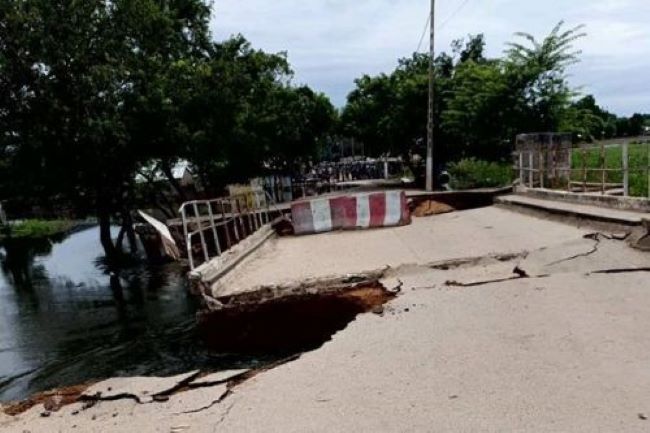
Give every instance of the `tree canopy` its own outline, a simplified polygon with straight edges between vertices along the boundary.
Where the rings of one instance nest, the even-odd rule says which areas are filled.
[[[434,137],[438,162],[449,162],[468,157],[496,160],[508,158],[515,136],[520,133],[548,131],[572,132],[577,139],[590,140],[614,136],[640,134],[642,129],[641,116],[635,116],[631,119],[620,119],[599,107],[592,96],[579,97],[579,93],[568,85],[566,69],[579,61],[580,52],[573,47],[575,41],[585,36],[582,26],[567,29],[561,22],[541,41],[526,33],[517,33],[515,42],[508,44],[502,58],[486,58],[484,35],[471,35],[466,39],[453,41],[450,54],[443,52],[435,60]],[[397,68],[391,73],[362,77],[356,80],[356,87],[349,95],[341,116],[342,130],[365,144],[365,148],[376,154],[389,153],[407,156],[414,151],[424,154],[426,127],[428,87],[428,55],[415,53],[412,57],[399,60]]]
[[[216,44],[209,34],[210,5],[201,0],[22,0],[0,3],[0,164],[3,168],[0,194],[26,203],[71,202],[79,211],[97,213],[102,229],[102,244],[110,257],[119,249],[110,238],[110,217],[120,216],[125,228],[131,227],[130,210],[136,173],[156,163],[171,178],[171,165],[180,158],[191,160],[205,186],[216,196],[229,181],[246,179],[270,167],[285,168],[315,155],[336,122],[336,111],[326,97],[307,88],[291,85],[292,73],[285,55],[255,51],[241,35]]]
[[[0,198],[43,207],[64,201],[81,213],[97,214],[100,222],[102,242],[108,256],[117,256],[122,246],[111,239],[110,222],[118,220],[131,239],[136,176],[154,167],[164,172],[173,186],[172,166],[182,158],[191,162],[208,194],[219,195],[226,183],[245,180],[272,170],[291,171],[305,162],[317,159],[334,135],[363,141],[367,155],[410,155],[423,152],[427,121],[428,55],[416,54],[400,60],[393,73],[359,77],[340,115],[325,95],[292,83],[293,73],[285,54],[256,51],[241,34],[221,42],[214,42],[209,31],[210,4],[203,0],[17,0],[0,2]],[[521,32],[500,58],[487,58],[483,34],[454,41],[450,53],[441,53],[435,60],[435,140],[439,163],[470,157],[496,160],[507,157],[516,133],[565,130],[584,140],[641,133],[648,119],[643,114],[621,119],[599,107],[592,96],[581,97],[567,84],[566,69],[580,59],[572,44],[584,35],[580,26],[566,30],[561,22],[541,41]]]

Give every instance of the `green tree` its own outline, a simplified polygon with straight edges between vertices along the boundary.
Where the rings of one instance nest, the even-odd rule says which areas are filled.
[[[337,113],[325,96],[291,84],[292,75],[285,55],[255,51],[241,35],[220,43],[211,42],[208,27],[211,7],[203,0],[28,0],[0,3],[0,128],[0,166],[11,167],[10,173],[0,175],[0,193],[37,203],[69,201],[82,211],[95,213],[99,218],[101,242],[111,263],[121,255],[123,234],[135,244],[130,214],[136,198],[134,183],[135,175],[153,166],[165,173],[174,186],[171,168],[179,158],[189,159],[197,168],[203,184],[216,195],[228,181],[248,179],[270,168],[287,168],[315,156],[337,121]],[[124,230],[115,242],[111,237],[111,222],[119,219]],[[182,200],[183,189],[175,185]]]
[[[460,39],[452,42],[452,55],[443,53],[436,58],[434,81],[435,88],[434,125],[435,150],[439,163],[472,157],[494,160],[507,159],[514,139],[518,133],[536,131],[555,131],[566,128],[572,131],[593,131],[602,128],[598,118],[574,105],[576,93],[567,83],[566,72],[568,67],[578,61],[579,53],[573,49],[573,42],[584,36],[581,26],[565,30],[560,22],[542,42],[525,33],[518,33],[517,38],[522,40],[510,44],[503,58],[489,59],[484,56],[485,41],[483,35],[470,35],[467,40]],[[412,58],[400,60],[397,68],[390,74],[381,74],[375,77],[365,76],[356,81],[356,88],[350,93],[341,118],[343,131],[365,144],[365,148],[375,155],[387,152],[406,156],[413,153],[423,154],[426,131],[428,80],[428,56],[416,53]]]
[[[125,228],[131,226],[124,204],[132,186],[134,174],[146,152],[132,138],[127,117],[130,101],[146,99],[151,93],[141,91],[151,75],[153,66],[163,69],[178,58],[200,50],[207,34],[208,6],[199,0],[156,1],[152,0],[90,0],[81,2],[69,0],[29,0],[2,3],[0,85],[3,98],[0,116],[5,132],[1,145],[13,151],[12,164],[21,175],[16,186],[36,198],[67,197],[80,207],[94,209],[99,219],[102,244],[110,261],[118,257],[120,246],[113,242],[110,231],[111,215],[122,214]]]

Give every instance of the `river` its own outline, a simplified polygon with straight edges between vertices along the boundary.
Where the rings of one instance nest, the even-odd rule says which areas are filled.
[[[265,359],[210,352],[203,345],[195,328],[196,302],[188,293],[186,279],[180,266],[174,263],[155,266],[142,263],[120,272],[119,277],[111,279],[102,266],[98,230],[95,226],[58,240],[5,245],[0,251],[0,402],[25,398],[36,392],[114,376],[151,375],[171,375],[195,369],[213,370],[258,366]]]

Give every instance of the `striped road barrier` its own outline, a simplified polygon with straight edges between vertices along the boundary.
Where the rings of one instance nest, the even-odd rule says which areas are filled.
[[[388,191],[373,193],[362,193],[301,201],[292,204],[292,220],[295,234],[307,234],[320,233],[338,230],[350,230],[407,225],[411,222],[406,196],[403,191]]]

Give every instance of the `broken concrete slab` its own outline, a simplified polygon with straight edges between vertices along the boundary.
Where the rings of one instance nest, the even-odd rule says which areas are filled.
[[[193,381],[200,373],[198,370],[192,372],[170,377],[132,377],[114,378],[103,381],[89,387],[82,395],[85,398],[105,400],[124,399],[132,398],[139,403],[150,403],[154,401],[155,396],[161,395],[173,392],[177,388],[187,385]]]
[[[215,298],[256,290],[262,286],[287,284],[291,282],[384,268],[388,266],[394,269],[406,266],[425,265],[439,261],[471,256],[480,257],[496,253],[505,254],[518,253],[556,244],[589,233],[589,229],[579,229],[550,221],[538,220],[516,213],[492,207],[440,215],[434,218],[416,218],[410,226],[381,230],[330,233],[306,237],[288,237],[271,239],[212,287],[211,293]],[[535,222],[535,230],[531,230],[531,221]]]
[[[352,253],[363,252],[366,245],[353,236],[336,247],[352,242],[349,252],[317,241],[313,263],[322,262],[309,276],[316,279],[322,270],[341,263],[345,274],[351,261],[364,266],[358,269],[379,269],[389,263],[382,259],[413,250],[405,265],[394,266],[386,275],[403,283],[401,294],[391,301],[383,315],[362,314],[319,349],[254,378],[219,403],[210,406],[210,395],[197,396],[205,410],[181,414],[160,410],[175,399],[156,405],[140,405],[131,400],[102,402],[84,413],[81,421],[60,412],[44,419],[34,412],[4,427],[10,431],[68,431],[75,422],[80,431],[149,433],[156,431],[228,432],[251,431],[430,431],[432,426],[441,431],[638,432],[647,426],[637,414],[646,413],[649,384],[646,361],[650,356],[650,299],[647,295],[648,276],[644,273],[588,274],[589,270],[604,263],[635,263],[648,256],[628,248],[624,242],[601,239],[597,252],[566,261],[567,257],[589,252],[596,240],[583,238],[587,231],[519,215],[503,222],[490,221],[470,212],[439,216],[445,229],[456,228],[455,233],[441,234],[439,243],[419,251],[437,228],[428,225],[421,227],[424,239],[405,246],[388,233],[383,243],[373,238],[370,246],[381,248],[377,256],[355,258]],[[493,273],[511,273],[516,265],[543,268],[551,274],[544,279],[522,278],[472,289],[443,286],[446,280],[471,281]],[[499,252],[532,251],[529,257],[499,263],[428,268],[427,264],[465,257],[490,255]],[[278,279],[306,272],[303,263],[294,264],[285,256],[264,256],[250,268],[272,266]]]
[[[213,287],[212,296],[205,296],[215,300],[218,304],[212,304],[210,310],[216,310],[234,307],[241,308],[247,305],[259,305],[264,303],[294,296],[313,295],[325,295],[343,292],[359,287],[376,284],[384,275],[388,268],[339,276],[326,276],[319,278],[309,278],[301,280],[289,281],[278,284],[264,284],[250,288],[245,291],[231,292],[220,282]]]

